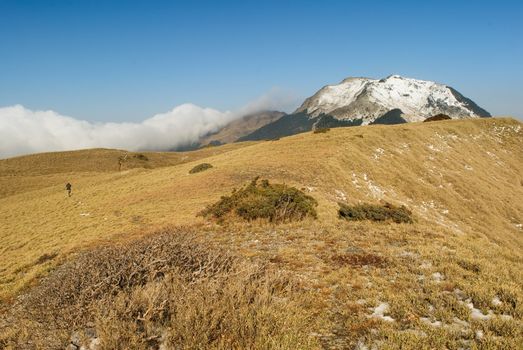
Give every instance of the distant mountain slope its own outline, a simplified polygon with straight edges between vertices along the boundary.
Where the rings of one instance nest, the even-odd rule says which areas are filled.
[[[201,139],[199,143],[204,146],[207,145],[212,144],[216,145],[234,142],[243,137],[266,125],[274,122],[285,115],[285,113],[277,111],[262,111],[264,112],[255,113],[247,115],[239,119],[235,120],[216,132]]]
[[[248,114],[229,123],[215,132],[205,135],[199,139],[190,144],[185,144],[177,147],[171,150],[172,151],[180,152],[193,151],[206,146],[215,146],[235,142],[263,127],[268,124],[275,122],[280,118],[287,114],[277,111],[263,111],[259,112]]]
[[[380,80],[365,78],[347,78],[339,84],[326,86],[304,101],[302,105],[292,114],[277,123],[267,124],[263,128],[241,138],[241,140],[255,140],[270,139],[311,130],[316,126],[329,127],[349,126],[375,124],[398,124],[408,122],[422,121],[437,114],[445,114],[454,119],[486,117],[491,117],[489,113],[451,87],[433,82],[402,77],[398,75],[393,75]]]

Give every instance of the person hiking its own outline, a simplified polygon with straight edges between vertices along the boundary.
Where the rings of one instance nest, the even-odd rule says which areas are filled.
[[[70,183],[67,183],[65,187],[69,197],[71,196],[72,186]]]

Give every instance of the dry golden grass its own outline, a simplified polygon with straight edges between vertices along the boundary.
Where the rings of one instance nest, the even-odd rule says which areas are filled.
[[[252,263],[213,246],[210,242],[199,242],[189,229],[167,229],[131,243],[87,250],[58,268],[17,302],[8,314],[10,325],[0,333],[0,347],[11,349],[65,348],[69,342],[78,346],[89,346],[95,337],[102,349],[148,349],[160,347],[182,349],[212,348],[225,349],[269,348],[304,349],[317,347],[317,341],[305,331],[310,328],[311,312],[303,312],[298,303],[306,300],[306,295],[297,294],[298,285],[286,274],[272,270],[263,265]]]
[[[191,224],[209,241],[228,248],[249,259],[260,259],[295,275],[314,297],[312,303],[302,302],[302,310],[316,310],[313,334],[323,346],[329,348],[355,347],[358,343],[386,348],[517,348],[522,342],[523,272],[523,128],[520,122],[509,119],[482,119],[390,126],[372,126],[333,129],[324,135],[300,134],[273,142],[234,145],[224,153],[221,146],[207,149],[215,153],[187,163],[151,169],[137,168],[119,172],[78,172],[75,177],[67,177],[73,184],[73,197],[66,198],[61,175],[49,174],[54,180],[26,192],[19,191],[0,199],[1,234],[0,295],[6,303],[23,288],[80,249],[118,241],[129,241],[155,226]],[[204,207],[256,176],[304,189],[318,201],[318,220],[275,226],[262,223],[234,224],[225,228],[217,227],[195,216]],[[413,212],[414,224],[344,222],[337,218],[338,201],[353,204],[381,201],[405,206]],[[203,160],[214,165],[208,171],[191,175],[187,172]],[[374,308],[385,303],[390,307],[383,314],[395,320],[389,322],[373,314]],[[18,188],[25,178],[13,175],[4,185]],[[477,318],[479,310],[490,317]]]

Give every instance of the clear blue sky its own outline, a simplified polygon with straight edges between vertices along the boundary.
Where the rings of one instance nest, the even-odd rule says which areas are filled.
[[[348,76],[383,77],[393,73],[416,78],[438,81],[452,86],[494,114],[510,114],[523,118],[523,1],[282,1],[74,1],[47,1],[0,0],[0,107],[19,104],[32,109],[52,109],[60,113],[92,121],[138,121],[186,102],[222,110],[237,108],[275,87],[305,98],[325,84],[337,82]]]

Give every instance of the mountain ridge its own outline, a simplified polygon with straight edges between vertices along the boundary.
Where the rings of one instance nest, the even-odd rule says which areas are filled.
[[[311,96],[305,99],[301,106],[282,120],[268,124],[246,136],[241,137],[238,141],[271,139],[311,130],[317,127],[334,127],[379,124],[395,124],[409,122],[420,122],[435,115],[444,114],[454,119],[491,117],[491,114],[450,86],[430,81],[426,81],[403,77],[399,75],[391,75],[382,79],[376,79],[361,77],[349,77],[344,79],[338,84],[326,85]]]

